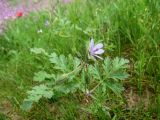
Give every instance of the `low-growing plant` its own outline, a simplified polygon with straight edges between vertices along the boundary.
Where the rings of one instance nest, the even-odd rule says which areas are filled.
[[[107,106],[105,106],[104,102],[107,99],[103,99],[104,101],[101,101],[101,97],[98,95],[106,95],[110,90],[114,93],[119,97],[121,97],[121,92],[123,91],[123,87],[120,80],[124,80],[125,79],[129,76],[126,71],[127,70],[129,61],[125,59],[116,57],[117,58],[112,59],[108,57],[106,57],[103,61],[103,58],[99,56],[99,55],[104,53],[103,46],[102,42],[96,45],[94,45],[94,44],[93,38],[90,43],[89,50],[87,50],[88,56],[88,58],[84,60],[79,59],[81,58],[74,57],[71,55],[66,56],[62,55],[59,55],[59,56],[55,53],[50,53],[52,54],[46,53],[44,49],[40,48],[34,48],[30,50],[36,54],[40,54],[40,56],[44,56],[47,57],[51,64],[52,68],[53,68],[52,73],[48,73],[47,71],[42,70],[36,73],[33,79],[35,81],[40,83],[41,84],[34,86],[31,91],[30,89],[28,92],[28,96],[24,101],[22,105],[22,109],[27,110],[29,110],[32,106],[33,102],[38,102],[41,98],[45,98],[50,99],[59,96],[63,96],[72,93],[81,92],[84,96],[91,97],[89,98],[93,100],[93,103],[99,101],[98,107],[101,107],[101,109],[106,111]],[[100,57],[101,61],[96,60]],[[98,93],[100,92],[102,94],[97,95],[97,91]],[[89,107],[93,110],[92,106],[93,104]],[[93,113],[97,112],[94,109]]]

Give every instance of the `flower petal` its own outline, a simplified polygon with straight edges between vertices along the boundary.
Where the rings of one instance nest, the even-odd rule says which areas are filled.
[[[96,54],[103,54],[104,52],[104,50],[102,49],[98,49],[98,50],[93,53]]]
[[[94,45],[94,41],[95,40],[91,39],[89,47],[91,48],[89,48],[91,53],[92,52],[93,52]]]
[[[100,43],[96,45],[95,45],[93,49],[95,51],[98,49],[100,49],[104,46],[102,45],[104,44]]]

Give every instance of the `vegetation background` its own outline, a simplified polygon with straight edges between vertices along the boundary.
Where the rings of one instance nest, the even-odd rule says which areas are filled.
[[[130,76],[127,80],[122,81],[124,88],[121,99],[115,95],[110,94],[107,100],[107,104],[110,109],[109,112],[112,120],[125,120],[132,119],[141,120],[160,119],[160,89],[159,85],[160,75],[160,0],[76,0],[65,4],[63,4],[58,1],[51,11],[40,11],[37,13],[31,13],[27,16],[22,17],[13,21],[13,22],[8,21],[6,30],[0,37],[0,99],[0,119],[3,120],[11,119],[16,120],[34,120],[32,119],[41,120],[51,120],[60,119],[64,120],[81,119],[107,119],[105,114],[97,108],[92,108],[99,111],[98,112],[89,114],[78,109],[81,105],[86,105],[86,102],[81,99],[81,95],[77,94],[72,94],[52,100],[43,99],[39,103],[34,105],[31,111],[25,112],[20,109],[20,106],[23,100],[26,96],[26,91],[36,84],[33,80],[34,75],[39,69],[51,71],[49,63],[42,59],[37,59],[34,55],[30,53],[30,48],[44,48],[48,53],[55,52],[59,55],[62,54],[66,55],[71,54],[74,56],[83,58],[86,42],[92,37],[98,42],[104,42],[106,51],[104,57],[110,56],[111,57],[123,57],[130,60],[130,67],[128,71]],[[45,25],[46,21],[48,21],[49,25]]]

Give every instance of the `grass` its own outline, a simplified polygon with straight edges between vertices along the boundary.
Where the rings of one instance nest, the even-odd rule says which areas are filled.
[[[7,1],[11,4],[9,5],[16,6],[18,4],[23,2],[23,4],[28,2],[30,0],[22,0],[24,1],[20,0],[9,0]],[[40,0],[33,0],[34,3],[38,2]]]
[[[34,84],[32,80],[33,80],[34,73],[41,69],[45,69],[50,70],[50,65],[42,60],[36,60],[35,56],[30,53],[30,49],[35,47],[44,49],[48,52],[55,52],[58,54],[63,54],[67,55],[70,54],[84,58],[84,54],[86,42],[88,42],[90,37],[92,37],[97,41],[104,41],[106,53],[104,56],[109,56],[113,57],[116,56],[128,58],[130,61],[130,68],[128,72],[130,73],[130,78],[124,82],[125,91],[122,99],[118,100],[116,96],[110,94],[107,104],[111,110],[109,112],[112,118],[117,120],[126,119],[159,119],[160,115],[160,110],[159,106],[160,102],[159,95],[160,63],[160,35],[159,30],[160,18],[159,14],[160,8],[160,2],[156,0],[111,0],[84,0],[82,1],[78,0],[70,4],[57,6],[55,12],[49,12],[31,13],[29,16],[18,19],[13,22],[9,22],[6,30],[3,36],[0,37],[0,53],[1,57],[0,62],[0,87],[0,101],[10,101],[14,107],[10,111],[15,111],[24,119],[36,119],[40,120],[47,119],[69,119],[109,119],[104,111],[95,111],[99,109],[95,102],[91,104],[92,109],[91,114],[85,111],[79,109],[79,106],[85,106],[86,102],[85,103],[81,97],[80,101],[74,94],[53,100],[43,100],[38,104],[36,104],[32,110],[27,113],[20,110],[19,105],[26,96],[25,92]],[[48,27],[44,25],[47,19],[50,23]],[[131,108],[126,106],[127,100],[129,101]],[[42,28],[42,33],[36,32]],[[126,99],[127,95],[130,98]]]

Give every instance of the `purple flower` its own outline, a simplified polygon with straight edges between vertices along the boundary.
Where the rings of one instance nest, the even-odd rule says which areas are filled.
[[[98,45],[94,45],[94,41],[95,40],[91,39],[89,47],[89,52],[91,56],[96,57],[103,60],[103,58],[98,55],[100,55],[104,53],[104,50],[101,48],[103,48],[103,44],[101,43],[96,44]]]

